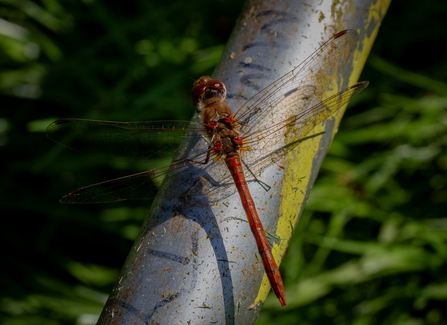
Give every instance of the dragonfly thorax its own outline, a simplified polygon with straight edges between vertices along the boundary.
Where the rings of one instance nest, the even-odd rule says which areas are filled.
[[[231,111],[226,102],[220,102],[218,103],[212,103],[211,105],[207,105],[202,112],[202,117],[203,123],[209,125],[213,123],[221,124],[225,124],[225,127],[232,128],[233,121],[232,118]]]
[[[239,137],[239,132],[235,129],[229,129],[224,127],[216,131],[217,132],[212,136],[213,144],[213,149],[216,154],[220,157],[225,158],[229,156],[233,155],[238,152],[242,145],[242,141]]]
[[[228,156],[234,155],[238,152],[240,145],[237,141],[234,141],[235,138],[238,139],[237,137],[231,138],[233,137],[225,137],[223,138],[222,138],[218,141],[214,142],[213,150],[218,156],[224,158],[224,159]]]

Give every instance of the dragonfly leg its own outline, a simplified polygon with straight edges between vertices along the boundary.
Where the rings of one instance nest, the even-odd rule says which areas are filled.
[[[190,162],[194,164],[199,164],[203,165],[208,164],[212,152],[211,148],[213,147],[210,145],[205,158],[203,161],[197,161],[193,159],[186,159],[184,160]]]
[[[263,189],[267,192],[272,188],[267,184],[258,179],[254,173],[251,170],[242,158],[241,160],[245,167],[259,184],[260,184]]]
[[[203,161],[196,161],[193,159],[186,159],[186,160],[196,164],[201,164],[203,165],[208,164],[209,161],[212,153],[215,148],[216,144],[216,143],[220,143],[221,141],[220,137],[217,134],[217,130],[215,130],[213,135],[212,136],[208,146],[208,149],[206,157]]]

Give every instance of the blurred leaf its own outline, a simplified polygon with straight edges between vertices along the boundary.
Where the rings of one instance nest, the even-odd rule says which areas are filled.
[[[408,83],[436,93],[442,96],[447,96],[447,84],[419,74],[415,73],[402,69],[395,65],[375,55],[371,55],[368,60],[368,64],[369,64],[376,69],[393,77],[401,80]]]
[[[49,124],[50,124],[57,118],[47,118],[45,119],[37,120],[27,123],[27,130],[30,132],[45,132],[45,131]]]
[[[118,277],[119,271],[117,270],[112,270],[108,268],[103,267],[99,265],[90,264],[88,265],[79,263],[72,261],[67,266],[68,272],[80,280],[81,282],[92,285],[101,286],[114,283]]]

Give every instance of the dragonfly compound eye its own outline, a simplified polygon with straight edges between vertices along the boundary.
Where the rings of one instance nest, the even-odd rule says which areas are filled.
[[[205,92],[207,87],[206,84],[198,84],[194,86],[191,92],[191,95],[194,106],[197,106],[198,104],[201,100]]]
[[[209,88],[214,89],[219,91],[223,96],[224,98],[226,95],[226,88],[224,84],[220,81],[216,79],[210,79],[212,80],[208,80],[207,83],[206,83]]]

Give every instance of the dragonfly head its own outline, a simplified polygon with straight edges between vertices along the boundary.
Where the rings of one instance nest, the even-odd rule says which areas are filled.
[[[220,81],[212,78],[208,76],[205,76],[198,79],[195,83],[191,93],[193,103],[199,113],[201,112],[204,104],[210,104],[214,102],[220,102],[224,100],[226,96],[226,88],[224,84]]]

